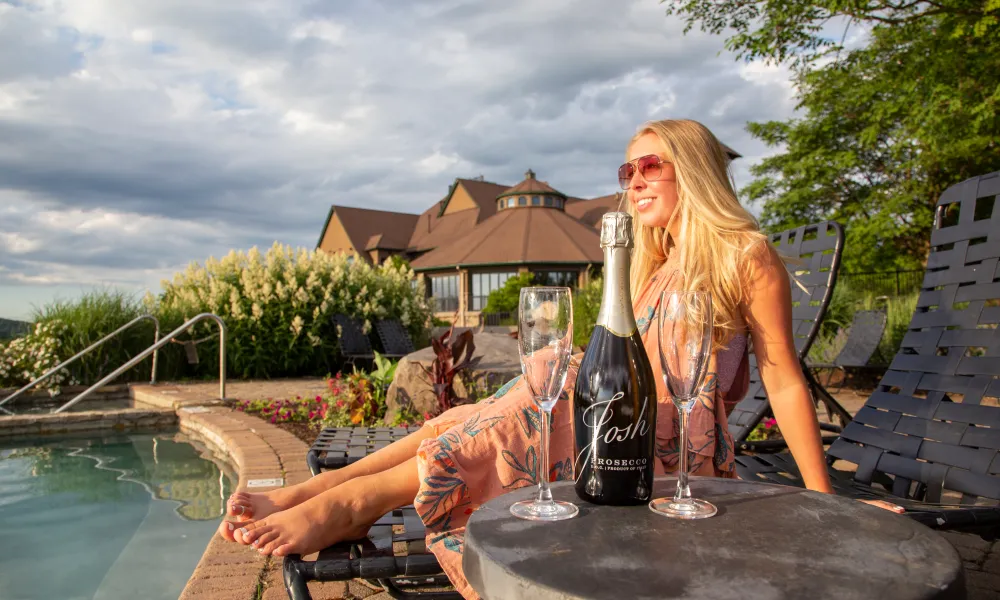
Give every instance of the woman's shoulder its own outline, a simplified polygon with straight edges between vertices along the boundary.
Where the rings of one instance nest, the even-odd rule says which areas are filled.
[[[749,243],[739,257],[739,271],[742,275],[743,296],[749,299],[764,290],[784,287],[788,285],[789,278],[785,259],[766,237],[761,237]]]

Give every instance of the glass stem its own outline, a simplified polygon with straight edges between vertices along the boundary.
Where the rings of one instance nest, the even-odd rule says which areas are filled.
[[[676,405],[680,414],[680,431],[678,453],[679,451],[679,461],[677,490],[673,500],[676,502],[690,502],[691,498],[691,492],[688,483],[688,445],[689,409]]]
[[[540,459],[538,469],[538,482],[539,486],[537,503],[541,504],[551,504],[553,501],[548,481],[549,459],[549,423],[551,416],[550,412],[542,408],[539,402],[539,409],[541,420],[540,443]]]

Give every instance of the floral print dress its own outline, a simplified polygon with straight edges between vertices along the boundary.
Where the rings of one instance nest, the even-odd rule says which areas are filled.
[[[479,598],[462,573],[465,526],[471,513],[483,503],[513,489],[538,484],[540,418],[538,409],[525,383],[517,376],[489,398],[477,404],[456,407],[425,423],[436,435],[420,444],[417,455],[420,486],[414,505],[427,530],[426,543],[460,594],[469,599]],[[689,461],[691,474],[726,477],[734,476],[733,442],[727,430],[727,413],[746,393],[749,377],[745,335],[735,335],[726,348],[713,354],[703,391],[690,416]],[[678,463],[678,415],[662,380],[657,351],[657,312],[660,293],[677,280],[673,261],[667,260],[633,302],[638,328],[655,374],[658,403],[656,432],[657,476],[676,471]],[[553,411],[548,479],[552,481],[573,480],[573,391],[579,360],[572,361],[563,394]]]

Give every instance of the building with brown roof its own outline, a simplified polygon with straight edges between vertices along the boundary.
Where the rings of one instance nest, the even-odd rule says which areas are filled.
[[[418,275],[418,281],[434,301],[437,317],[464,325],[478,325],[489,294],[518,273],[532,272],[537,285],[583,286],[604,261],[599,244],[599,225],[602,214],[623,208],[618,194],[589,199],[571,198],[536,177],[535,172],[528,170],[523,181],[511,187],[474,179],[455,179],[446,196],[419,215],[339,206],[332,206],[317,247],[325,251],[351,253],[375,265],[394,255],[407,259]],[[731,158],[739,156],[730,150]]]
[[[592,271],[604,262],[596,226],[603,213],[618,206],[616,195],[589,200],[568,197],[540,179],[529,169],[523,181],[514,186],[506,186],[475,179],[455,179],[446,196],[419,215],[339,206],[331,207],[317,247],[328,252],[346,252],[375,265],[392,256],[399,256],[409,261],[429,297],[433,298],[439,319],[456,320],[461,325],[475,325],[490,293],[518,273],[532,272],[539,285],[564,285],[575,288],[586,283]]]

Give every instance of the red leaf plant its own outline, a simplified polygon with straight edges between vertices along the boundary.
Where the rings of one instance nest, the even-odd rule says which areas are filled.
[[[430,380],[438,403],[439,411],[442,412],[467,401],[456,396],[453,386],[454,377],[467,369],[473,369],[481,362],[482,356],[472,358],[475,348],[472,330],[466,330],[453,338],[454,330],[454,325],[438,338],[431,338],[431,344],[436,356],[430,368],[420,365]]]

